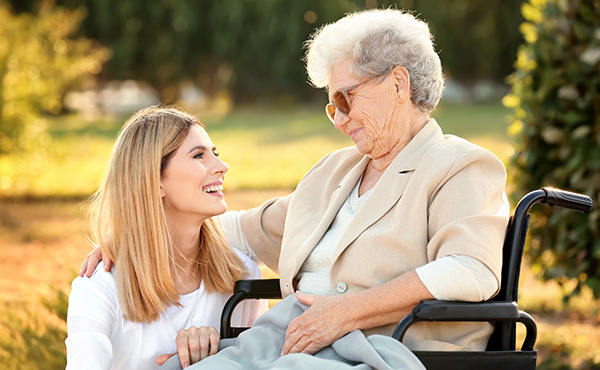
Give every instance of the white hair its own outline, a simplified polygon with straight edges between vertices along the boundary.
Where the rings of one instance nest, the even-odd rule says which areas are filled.
[[[339,62],[349,59],[353,76],[360,78],[382,76],[390,72],[394,67],[399,66],[406,68],[411,77],[411,101],[423,111],[429,112],[436,107],[440,99],[444,83],[440,59],[433,46],[433,38],[427,24],[404,11],[393,9],[375,9],[349,14],[336,22],[321,27],[305,43],[307,50],[305,58],[306,66],[310,81],[316,88],[328,87],[332,68]]]

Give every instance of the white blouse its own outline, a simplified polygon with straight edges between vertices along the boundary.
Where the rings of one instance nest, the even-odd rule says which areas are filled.
[[[114,273],[104,271],[104,265],[100,262],[91,278],[77,277],[72,284],[67,317],[68,336],[65,342],[67,347],[67,370],[92,369],[112,370],[121,369],[160,369],[155,360],[159,355],[177,353],[175,338],[179,330],[191,327],[211,326],[219,330],[221,313],[224,305],[231,295],[219,293],[207,293],[203,281],[197,291],[179,297],[183,307],[170,306],[166,312],[162,312],[159,319],[150,323],[133,322],[125,319],[117,298]],[[232,321],[233,326],[251,326],[256,318],[267,310],[267,301],[247,300],[236,307]],[[262,275],[256,263],[247,256],[236,250],[236,252],[245,264],[249,273],[249,278],[260,279]]]

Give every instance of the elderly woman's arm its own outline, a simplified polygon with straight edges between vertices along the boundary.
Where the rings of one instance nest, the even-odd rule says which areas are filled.
[[[301,352],[306,353],[313,353],[330,344],[338,338],[355,329],[366,329],[398,322],[417,304],[424,299],[479,301],[490,298],[498,289],[498,282],[494,274],[481,262],[468,256],[453,255],[443,257],[380,286],[345,296],[324,296],[296,293],[298,299],[311,307],[305,314],[293,321],[288,328],[285,345],[282,354]]]
[[[366,290],[345,295],[328,295],[324,296],[296,293],[297,298],[303,303],[311,306],[303,314],[292,321],[288,327],[286,334],[286,341],[282,351],[282,355],[290,353],[314,353],[329,345],[342,336],[356,329],[366,329],[380,326],[399,321],[411,311],[413,307],[422,300],[434,298],[420,279],[415,271],[410,271],[384,284]]]
[[[252,250],[243,232],[241,224],[241,218],[244,212],[245,211],[229,211],[219,216],[222,227],[223,233],[227,241],[230,246],[239,250],[248,256],[256,262],[260,262],[256,255]]]
[[[415,269],[420,279],[435,298],[439,300],[455,300],[475,302],[488,299],[495,295],[499,288],[499,282],[494,273],[482,262],[472,257],[464,255],[449,255],[441,258]]]

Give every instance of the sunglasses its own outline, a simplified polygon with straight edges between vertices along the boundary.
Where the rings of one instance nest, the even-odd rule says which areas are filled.
[[[378,76],[376,76],[368,79],[350,87],[342,89],[337,90],[333,95],[333,102],[326,104],[326,113],[331,122],[335,124],[335,119],[336,109],[346,115],[350,113],[351,106],[350,99],[348,94],[360,86],[372,80]]]

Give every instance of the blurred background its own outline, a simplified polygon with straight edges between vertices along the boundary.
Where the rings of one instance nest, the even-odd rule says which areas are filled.
[[[446,133],[457,134],[494,152],[506,165],[510,174],[507,189],[513,203],[527,192],[547,185],[587,194],[597,203],[600,197],[600,0],[397,0],[307,0],[301,1],[263,0],[0,0],[0,362],[5,369],[57,369],[65,367],[66,308],[70,284],[90,248],[85,237],[86,198],[97,189],[112,145],[122,124],[135,110],[154,104],[174,104],[200,117],[230,168],[225,185],[229,209],[244,209],[261,204],[266,199],[291,192],[304,173],[325,153],[353,144],[330,124],[324,113],[327,94],[308,85],[303,62],[303,43],[315,29],[356,10],[393,7],[407,9],[430,24],[447,80],[441,104],[433,114]],[[589,216],[543,209],[534,213],[522,276],[520,306],[534,315],[539,325],[539,369],[600,369],[600,268],[600,211],[596,208]]]

